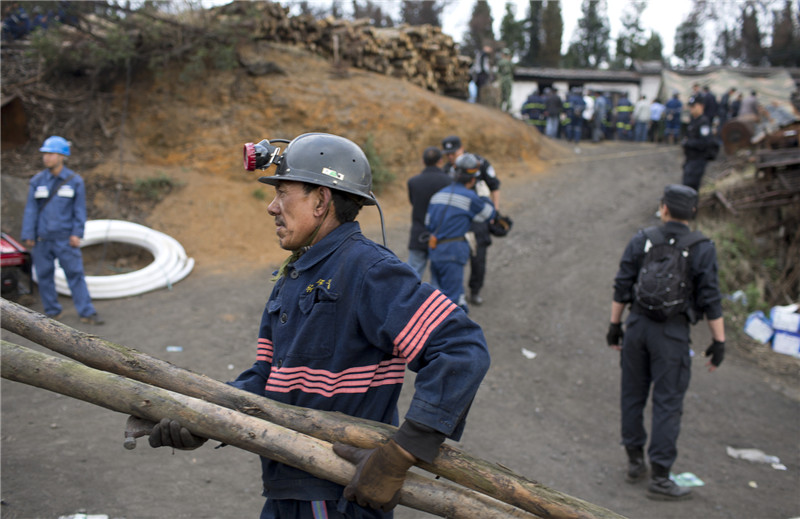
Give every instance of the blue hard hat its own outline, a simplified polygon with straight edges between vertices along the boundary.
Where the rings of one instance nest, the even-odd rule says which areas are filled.
[[[42,146],[39,150],[40,152],[51,153],[57,153],[66,156],[70,156],[70,143],[62,137],[58,136],[51,136],[45,140]]]

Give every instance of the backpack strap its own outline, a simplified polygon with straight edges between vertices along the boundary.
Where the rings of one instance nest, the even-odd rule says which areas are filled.
[[[686,250],[690,249],[695,245],[703,241],[710,241],[701,231],[693,231],[684,235],[679,238],[676,244],[677,247],[682,250]]]
[[[664,234],[659,226],[653,226],[645,228],[642,230],[646,238],[650,241],[653,246],[660,244],[667,242],[666,241]]]

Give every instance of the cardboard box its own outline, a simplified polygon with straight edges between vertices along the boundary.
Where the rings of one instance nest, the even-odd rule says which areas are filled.
[[[773,335],[774,331],[772,326],[769,320],[762,311],[757,311],[748,315],[745,325],[744,330],[749,336],[763,344],[769,342]]]
[[[772,342],[772,347],[774,351],[800,358],[800,334],[776,330]]]
[[[795,333],[800,333],[800,313],[797,313],[798,305],[789,305],[785,306],[777,306],[772,308],[770,312],[770,319],[772,323],[772,327],[776,330],[780,330]]]

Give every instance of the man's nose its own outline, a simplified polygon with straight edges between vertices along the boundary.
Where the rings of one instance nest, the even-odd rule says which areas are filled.
[[[277,198],[274,198],[270,203],[268,206],[268,213],[273,216],[277,215],[279,211],[278,210],[278,205],[276,202]]]

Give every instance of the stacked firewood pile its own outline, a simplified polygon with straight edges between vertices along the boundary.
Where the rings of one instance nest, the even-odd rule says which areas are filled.
[[[332,59],[337,66],[344,64],[369,71],[404,79],[421,87],[440,94],[465,97],[468,89],[470,57],[459,55],[455,42],[438,27],[428,25],[420,26],[402,26],[390,28],[376,28],[367,20],[347,21],[330,17],[320,20],[308,15],[289,16],[288,8],[272,2],[235,2],[212,10],[213,15],[232,25],[238,26],[248,31],[253,39],[298,44]]]

